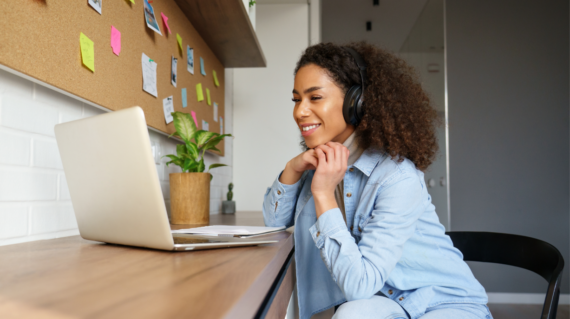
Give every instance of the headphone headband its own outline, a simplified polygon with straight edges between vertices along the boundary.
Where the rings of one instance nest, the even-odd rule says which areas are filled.
[[[360,71],[361,79],[362,92],[364,93],[365,84],[366,72],[366,65],[364,61],[360,55],[352,48],[348,47],[344,48],[351,54],[355,61]]]

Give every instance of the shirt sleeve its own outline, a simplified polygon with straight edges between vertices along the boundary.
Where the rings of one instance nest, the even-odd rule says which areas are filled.
[[[397,178],[390,178],[386,185],[381,185],[378,190],[372,211],[361,230],[361,240],[357,243],[348,230],[339,209],[335,208],[327,211],[321,215],[317,221],[309,230],[325,264],[331,273],[333,278],[343,292],[347,301],[369,298],[382,288],[388,277],[402,256],[403,246],[410,237],[414,234],[418,220],[424,210],[423,191],[424,186],[419,177],[412,172],[399,171]]]
[[[293,225],[294,213],[297,201],[306,173],[305,171],[299,181],[291,185],[283,184],[278,180],[283,172],[283,170],[274,181],[271,187],[268,187],[264,196],[263,209],[263,213],[265,225],[271,227],[278,227],[282,226],[289,227]]]

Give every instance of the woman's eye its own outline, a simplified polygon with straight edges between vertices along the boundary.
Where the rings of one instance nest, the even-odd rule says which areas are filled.
[[[311,100],[318,100],[322,98],[321,96],[315,96],[311,97]]]
[[[292,101],[294,102],[298,102],[301,100],[299,99],[292,98]]]

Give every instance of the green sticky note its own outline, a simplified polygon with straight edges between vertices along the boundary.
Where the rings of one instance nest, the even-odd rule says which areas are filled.
[[[134,0],[130,0],[131,3],[135,4],[135,1]]]
[[[94,72],[94,43],[81,32],[80,33],[80,45],[82,60],[83,64],[92,71]]]
[[[215,70],[213,70],[213,74],[214,82],[217,87],[219,86],[219,82],[217,78],[217,75]]]
[[[177,40],[180,50],[183,51],[182,44],[182,39],[178,33],[177,34]]]
[[[208,105],[212,105],[211,104],[210,92],[208,88],[206,88],[207,102]]]
[[[202,92],[202,87],[201,83],[198,83],[196,86],[197,97],[197,101],[199,102],[204,100],[203,91]]]

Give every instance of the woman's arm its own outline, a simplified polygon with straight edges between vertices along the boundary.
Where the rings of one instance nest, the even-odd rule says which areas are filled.
[[[279,175],[274,182],[272,186],[268,188],[264,196],[263,209],[263,213],[265,225],[272,227],[284,226],[289,227],[294,224],[294,214],[297,200],[302,187],[302,177],[303,173],[298,173],[290,169],[288,163],[283,171]]]
[[[402,256],[403,245],[414,233],[417,221],[424,209],[423,187],[419,177],[412,170],[396,171],[397,176],[389,179],[389,183],[380,186],[376,195],[373,210],[368,221],[362,230],[362,238],[357,245],[347,228],[339,208],[334,208],[324,212],[310,230],[315,243],[321,254],[323,260],[348,301],[369,298],[382,288],[388,277]]]

